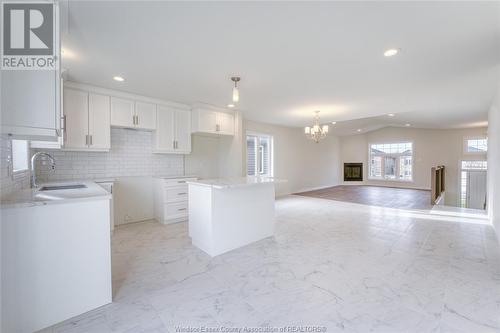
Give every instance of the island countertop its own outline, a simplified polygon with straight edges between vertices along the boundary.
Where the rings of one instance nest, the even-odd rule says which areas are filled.
[[[13,193],[1,201],[1,205],[2,209],[11,208],[27,207],[40,205],[55,204],[78,201],[97,200],[111,199],[111,195],[99,185],[92,181],[73,181],[69,182],[57,182],[43,183],[37,188],[30,188],[21,190]],[[83,185],[87,186],[85,188],[42,191],[39,189],[45,186],[75,185],[75,184]]]
[[[236,188],[237,187],[251,186],[260,184],[279,183],[283,183],[287,180],[278,179],[273,177],[254,177],[248,176],[250,177],[226,178],[209,179],[188,181],[186,182],[189,184],[210,187],[216,189]]]

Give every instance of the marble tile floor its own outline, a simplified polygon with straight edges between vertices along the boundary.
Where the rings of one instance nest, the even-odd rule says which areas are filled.
[[[464,217],[441,209],[437,215],[424,211],[409,211],[297,196],[287,196],[276,201],[276,236],[214,258],[193,247],[187,234],[187,224],[162,225],[153,221],[118,227],[112,239],[114,302],[45,330],[43,332],[179,332],[178,327],[253,327],[270,328],[296,325],[325,327],[328,332],[500,332],[500,248],[491,226],[486,225],[485,215]]]

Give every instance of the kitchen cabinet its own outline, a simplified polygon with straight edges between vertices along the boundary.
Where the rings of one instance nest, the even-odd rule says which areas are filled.
[[[220,111],[216,111],[211,109],[199,108],[194,108],[192,114],[192,125],[193,133],[200,133],[222,135],[234,135],[234,114],[229,112]]]
[[[190,178],[182,177],[180,178],[157,178],[154,180],[155,184],[154,186],[155,190],[155,217],[160,223],[167,224],[179,222],[188,220],[188,186],[187,181],[193,181],[198,178]]]
[[[58,29],[54,28],[53,44],[55,58],[55,69],[51,70],[1,70],[0,81],[0,105],[1,113],[0,118],[1,130],[2,134],[11,134],[14,138],[57,142],[61,134],[61,90],[60,49]],[[53,6],[54,11],[55,27],[59,26],[59,6],[56,1]]]
[[[219,134],[228,135],[234,135],[234,116],[231,114],[226,113],[222,112],[218,112],[217,115],[217,120],[218,130]]]
[[[123,127],[127,128],[131,128],[135,127],[135,104],[133,100],[122,99],[122,98],[111,97],[111,126]]]
[[[135,104],[136,126],[134,127],[149,130],[155,130],[156,128],[157,115],[156,113],[157,109],[155,104],[149,103],[140,102],[136,102]]]
[[[157,123],[156,130],[154,134],[153,145],[154,143],[153,152],[156,153],[172,153],[187,154],[191,152],[191,115],[190,111],[177,109],[170,107],[159,105],[157,112]]]
[[[111,126],[127,128],[132,128],[150,130],[154,130],[156,127],[156,105],[151,103],[139,102],[123,98],[111,97]]]
[[[66,88],[64,94],[64,150],[88,150],[106,151],[110,149],[110,97],[76,89]]]
[[[110,97],[105,95],[90,93],[89,96],[89,147],[93,149],[97,149],[110,150]]]

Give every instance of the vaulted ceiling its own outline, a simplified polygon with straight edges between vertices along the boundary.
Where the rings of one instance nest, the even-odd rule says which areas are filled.
[[[322,121],[346,121],[363,118],[375,119],[383,126],[389,124],[403,125],[408,122],[417,127],[445,128],[483,125],[499,79],[500,63],[500,2],[243,2],[71,1],[63,4],[63,46],[66,51],[63,60],[69,79],[77,81],[185,103],[203,102],[223,106],[231,102],[231,75],[242,76],[240,87],[241,99],[237,106],[247,119],[290,126],[302,126],[311,124],[314,110],[321,110]],[[399,55],[384,58],[384,51],[390,48],[400,48]],[[125,82],[112,81],[115,75],[124,76]],[[389,113],[395,113],[396,117],[382,117]]]

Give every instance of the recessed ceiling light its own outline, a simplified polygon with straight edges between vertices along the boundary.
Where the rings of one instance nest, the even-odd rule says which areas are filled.
[[[387,116],[392,117],[396,116],[395,115],[394,113],[390,113],[388,114],[387,115]]]
[[[408,123],[404,125],[407,127],[410,127],[412,125]]]
[[[122,82],[126,80],[122,77],[120,76],[115,76],[113,78],[115,81]]]
[[[335,121],[332,121],[331,124],[334,125],[338,122]]]
[[[357,132],[361,132],[363,130],[361,129],[357,129]]]
[[[232,108],[236,106],[233,104],[228,104],[227,106],[228,108]]]
[[[385,57],[391,57],[397,54],[398,54],[399,50],[400,49],[389,49],[385,51],[384,54]]]

